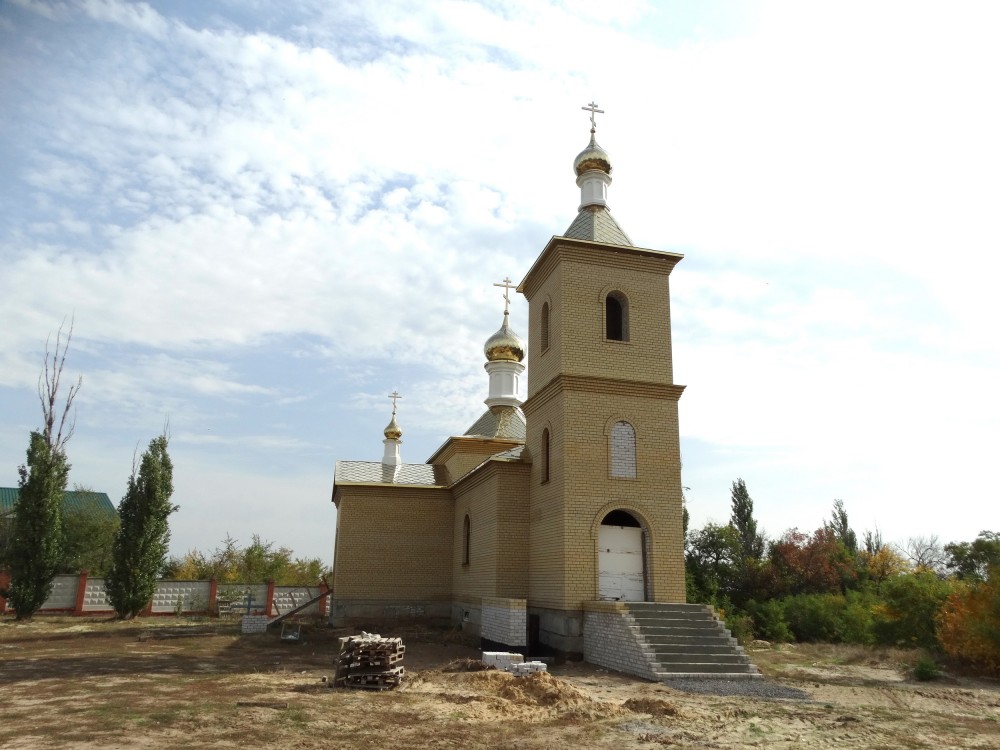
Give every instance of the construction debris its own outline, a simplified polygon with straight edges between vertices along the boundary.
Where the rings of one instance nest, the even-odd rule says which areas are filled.
[[[384,690],[398,687],[405,675],[405,669],[399,663],[403,660],[405,649],[401,638],[384,638],[379,635],[362,632],[361,636],[352,636],[340,638],[340,647],[336,662],[336,672],[333,685],[354,688]]]

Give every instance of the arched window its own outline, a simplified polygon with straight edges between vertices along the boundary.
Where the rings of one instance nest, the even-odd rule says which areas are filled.
[[[541,483],[549,481],[550,455],[550,434],[547,428],[542,431],[541,464]]]
[[[627,299],[621,292],[612,292],[607,295],[605,302],[606,324],[606,336],[607,340],[629,341],[628,330],[628,304]]]
[[[541,351],[544,352],[549,346],[550,309],[547,301],[543,303],[541,310],[541,318],[540,335]]]
[[[462,565],[470,565],[471,530],[470,527],[470,519],[468,515],[465,514],[463,526],[463,548]]]
[[[611,476],[615,477],[632,479],[636,478],[636,444],[635,431],[632,425],[625,421],[618,421],[612,426],[610,441]]]

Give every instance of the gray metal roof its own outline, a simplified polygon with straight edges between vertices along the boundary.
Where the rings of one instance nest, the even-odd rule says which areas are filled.
[[[386,466],[380,462],[360,461],[336,461],[334,484],[378,484],[433,487],[446,487],[450,482],[445,468],[429,464],[403,464],[397,467]]]
[[[600,206],[585,206],[579,212],[577,216],[563,236],[570,238],[586,240],[618,245],[633,246],[632,241],[617,222],[606,207]]]
[[[115,507],[106,493],[98,492],[76,491],[71,490],[64,493],[63,506],[63,512],[84,514],[96,518],[116,516],[117,512]],[[0,516],[12,511],[19,495],[19,488],[0,487]]]
[[[520,408],[508,406],[495,406],[488,409],[463,435],[471,436],[524,441],[526,437],[526,419]]]
[[[491,457],[491,460],[495,459],[509,461],[515,461],[520,460],[525,447],[522,445],[497,454]]]

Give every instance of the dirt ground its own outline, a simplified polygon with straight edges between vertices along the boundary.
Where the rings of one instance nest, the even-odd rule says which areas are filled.
[[[578,663],[552,666],[551,673],[519,678],[495,671],[451,672],[442,669],[480,655],[446,633],[402,629],[381,634],[405,638],[407,679],[399,690],[382,692],[328,688],[322,679],[332,675],[338,637],[349,633],[306,624],[300,644],[282,643],[276,634],[241,636],[233,623],[156,619],[125,623],[79,618],[40,618],[23,625],[3,616],[0,621],[1,748],[42,750],[48,748],[226,748],[244,745],[290,748],[584,748],[1000,748],[1000,683],[953,677],[919,684],[906,678],[905,663],[914,653],[827,646],[797,646],[753,651],[752,657],[771,682],[805,691],[808,700],[769,700],[688,693]]]

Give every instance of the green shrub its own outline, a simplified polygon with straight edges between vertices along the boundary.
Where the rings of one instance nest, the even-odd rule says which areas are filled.
[[[935,618],[950,594],[956,590],[956,585],[951,581],[939,578],[934,572],[925,571],[893,577],[886,580],[881,587],[881,603],[876,606],[873,633],[879,644],[910,647],[936,648],[938,644],[935,633]]]
[[[842,642],[844,612],[846,605],[845,596],[836,594],[804,594],[785,598],[783,602],[784,618],[790,630],[797,641],[820,642]]]
[[[915,679],[922,681],[927,681],[936,679],[941,676],[941,671],[936,661],[930,657],[924,656],[917,661],[911,673]]]
[[[726,627],[730,630],[732,635],[739,643],[744,644],[748,643],[754,639],[753,619],[748,615],[734,612],[730,612],[724,620]]]
[[[874,623],[874,616],[873,611],[877,604],[877,600],[874,594],[864,591],[848,591],[845,597],[846,602],[842,615],[840,634],[843,642],[862,645],[873,645],[875,641],[873,629]]]
[[[752,620],[752,626],[757,637],[774,642],[788,642],[794,640],[794,636],[785,619],[783,601],[771,599],[763,602],[751,601],[747,604]]]

